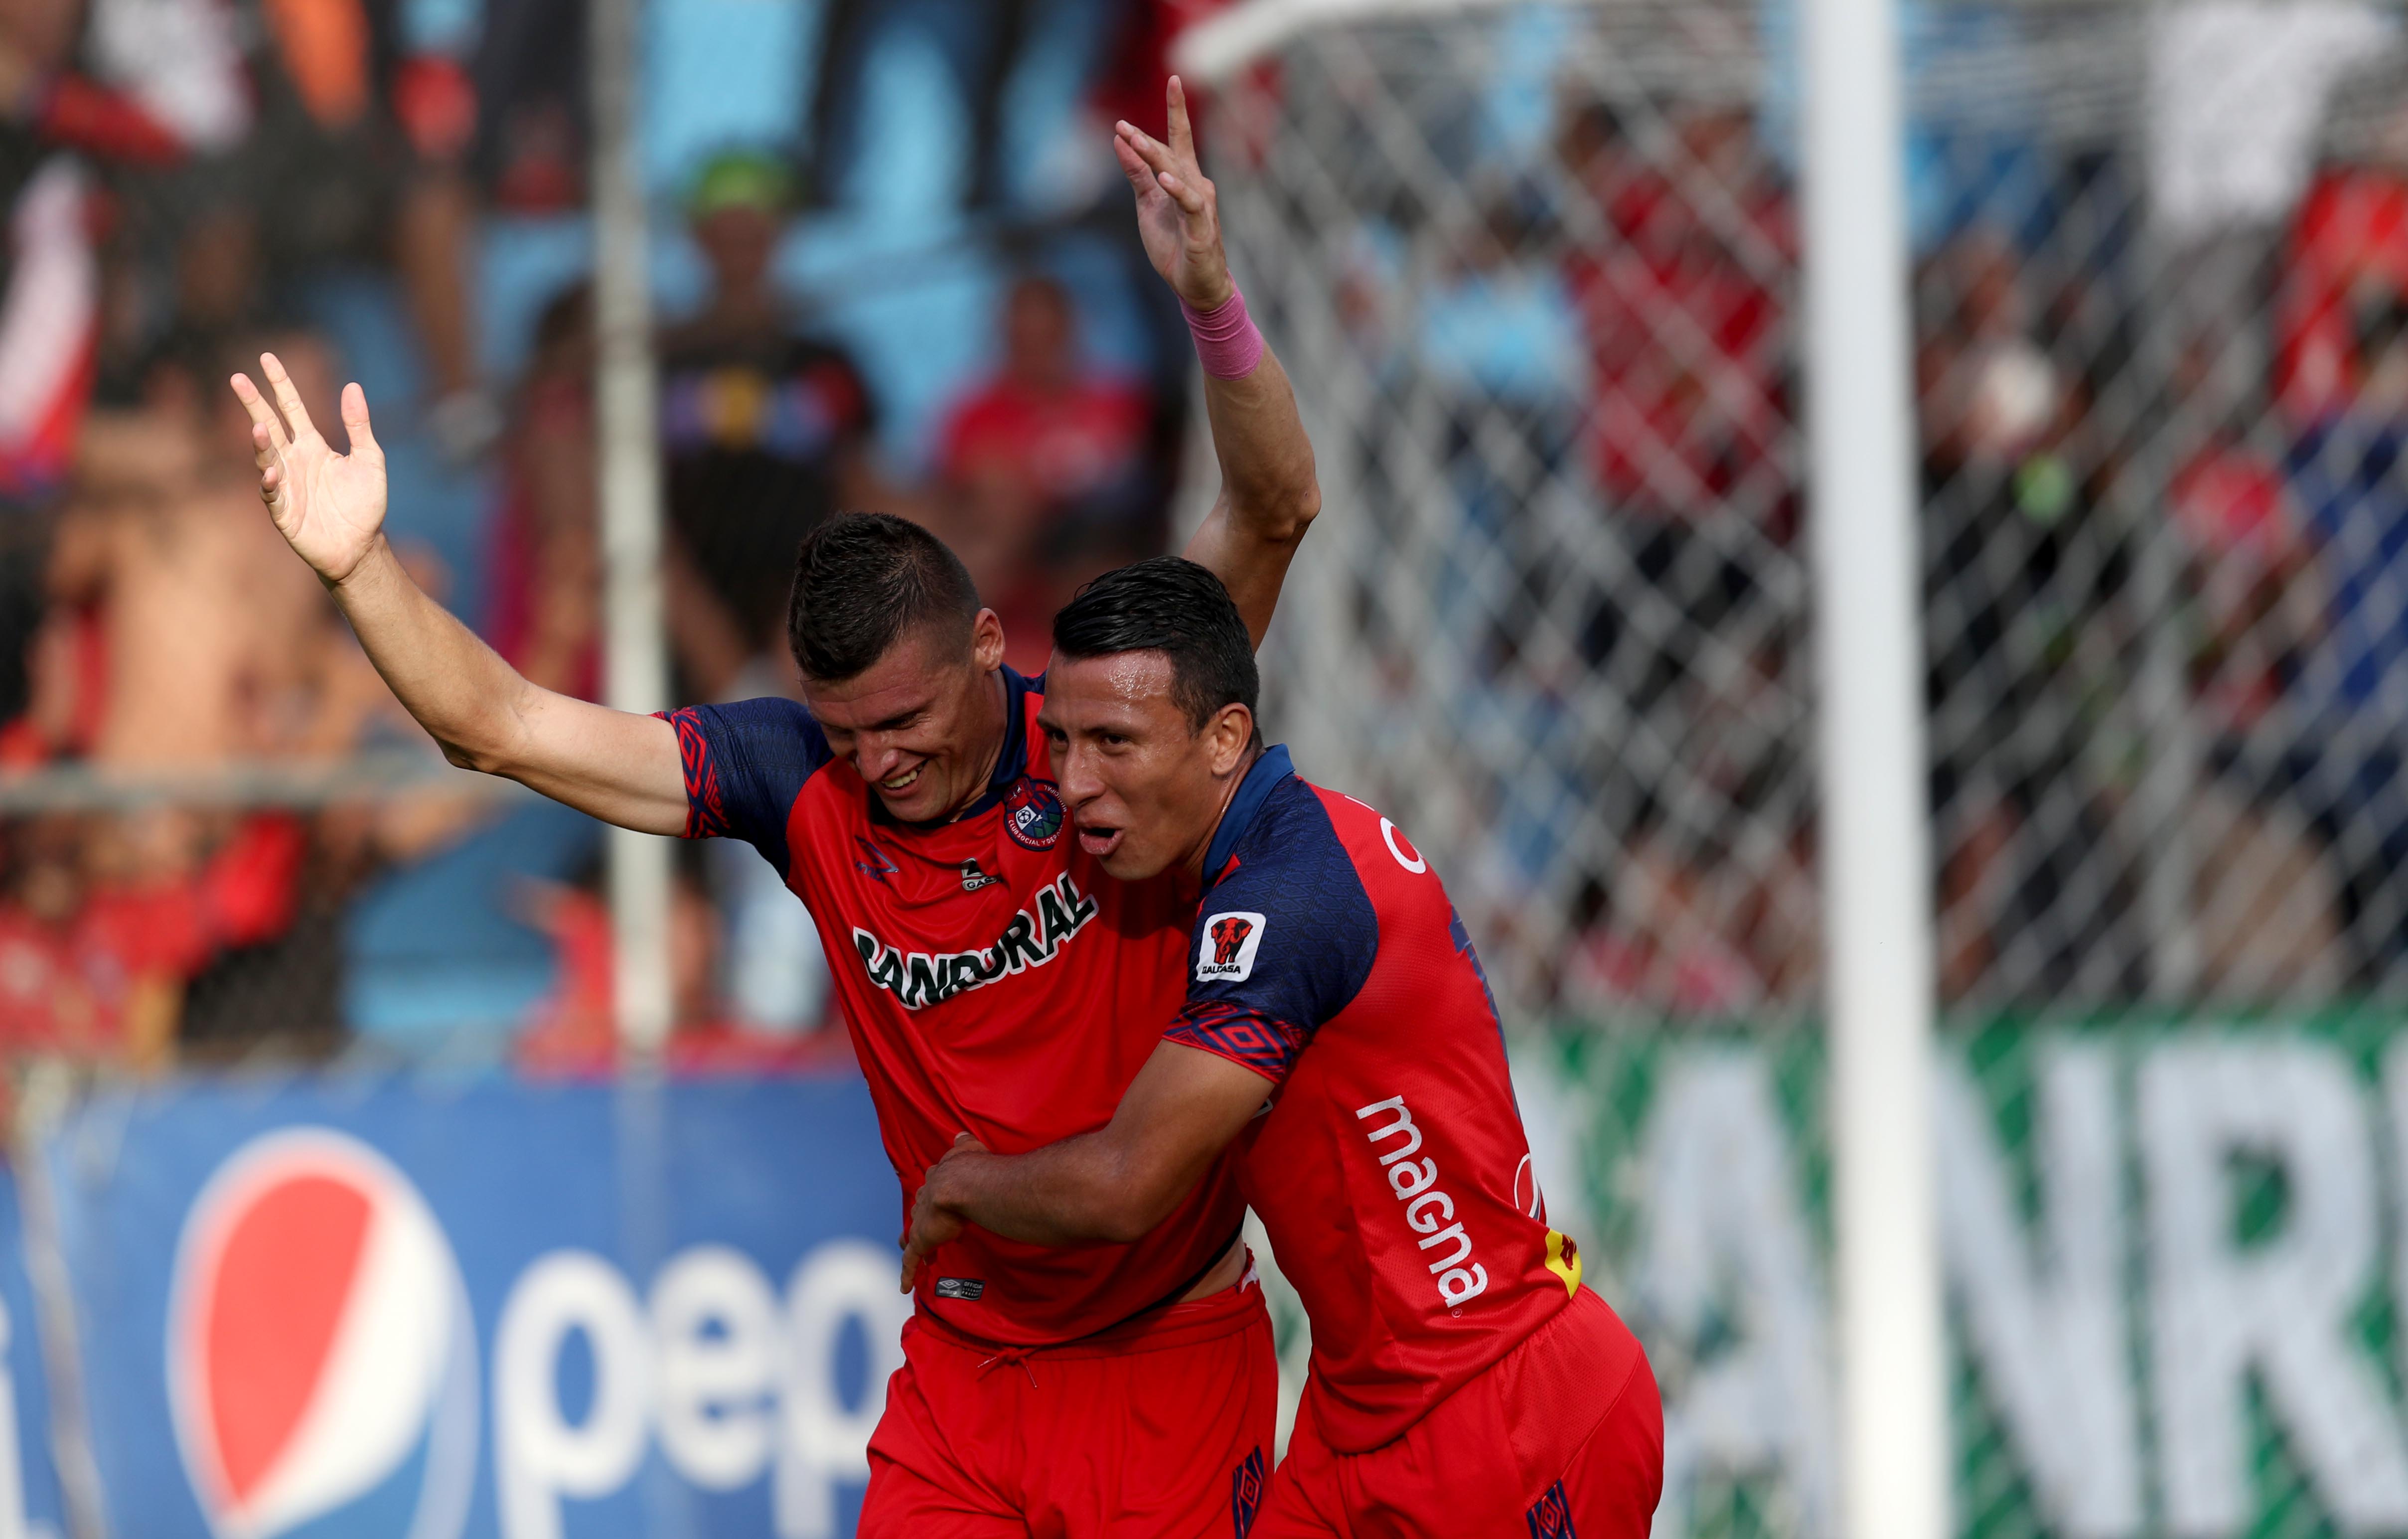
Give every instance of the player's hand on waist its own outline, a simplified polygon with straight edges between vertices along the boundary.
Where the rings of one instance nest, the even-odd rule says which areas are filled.
[[[376,546],[387,506],[385,456],[372,433],[365,394],[356,382],[344,387],[340,408],[351,451],[337,453],[318,429],[285,368],[273,353],[265,353],[260,363],[273,398],[272,402],[246,374],[235,374],[229,382],[250,415],[261,496],[281,535],[326,583],[339,584],[351,575]]]
[[[1214,185],[1201,174],[1182,81],[1174,75],[1167,86],[1168,142],[1158,140],[1125,121],[1116,123],[1114,151],[1135,194],[1140,230],[1153,265],[1182,301],[1197,310],[1210,310],[1226,302],[1234,292],[1224,250]]]
[[[938,1163],[928,1168],[915,1201],[901,1265],[900,1291],[907,1295],[913,1291],[920,1264],[933,1250],[957,1237],[966,1226],[960,1216],[944,1205],[940,1189],[945,1184],[941,1174],[947,1165],[962,1157],[988,1155],[988,1149],[969,1133],[963,1131]]]

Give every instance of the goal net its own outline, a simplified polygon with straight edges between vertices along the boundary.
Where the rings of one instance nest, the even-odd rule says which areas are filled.
[[[1928,801],[1897,811],[1930,823],[1942,1014],[1940,1184],[1951,1304],[1955,1522],[1979,1535],[2370,1532],[2408,1525],[2408,1419],[2397,1387],[2408,1180],[2391,1149],[2408,1123],[2408,19],[2393,2],[1904,0]],[[1795,0],[1601,0],[1598,4],[1250,6],[1219,33],[1211,152],[1239,275],[1291,367],[1318,448],[1327,503],[1274,633],[1267,716],[1313,775],[1388,812],[1444,873],[1506,1009],[1533,1146],[1581,1176],[1548,1196],[1645,1341],[1665,1389],[1669,1473],[1657,1532],[1836,1534],[1818,958],[1811,593],[1803,562]]]

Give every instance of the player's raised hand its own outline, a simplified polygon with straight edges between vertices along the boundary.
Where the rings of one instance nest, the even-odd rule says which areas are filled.
[[[1222,240],[1215,187],[1200,171],[1182,79],[1173,75],[1167,84],[1168,143],[1157,140],[1125,121],[1115,123],[1115,153],[1135,193],[1139,223],[1144,245],[1155,268],[1182,299],[1196,309],[1210,310],[1228,300],[1233,290]]]
[[[351,448],[348,455],[336,453],[312,422],[300,395],[279,358],[264,352],[260,366],[275,399],[269,401],[247,375],[235,374],[229,382],[250,415],[261,494],[280,534],[325,583],[341,583],[373,548],[387,509],[386,460],[372,434],[365,394],[356,382],[344,387],[340,408]]]
[[[901,1265],[900,1291],[906,1295],[912,1293],[921,1261],[937,1248],[957,1237],[966,1227],[960,1217],[941,1205],[938,1190],[940,1172],[946,1164],[958,1157],[988,1153],[984,1145],[967,1130],[959,1134],[946,1155],[928,1169],[915,1201]]]

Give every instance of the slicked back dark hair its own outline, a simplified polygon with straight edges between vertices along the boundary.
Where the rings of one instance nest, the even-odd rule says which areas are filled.
[[[955,635],[966,653],[980,604],[974,583],[959,558],[939,539],[915,524],[889,513],[841,513],[811,531],[800,543],[789,605],[789,640],[795,659],[806,678],[837,683],[863,673],[910,630],[928,623]]]
[[[1228,703],[1243,704],[1252,712],[1258,708],[1259,676],[1249,630],[1223,584],[1209,568],[1182,557],[1164,556],[1125,567],[1090,582],[1054,618],[1054,648],[1066,658],[1081,660],[1131,652],[1161,652],[1173,668],[1173,700],[1197,730]]]

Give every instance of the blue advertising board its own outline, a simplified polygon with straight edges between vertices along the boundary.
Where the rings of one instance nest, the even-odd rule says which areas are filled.
[[[72,1281],[92,1439],[113,1532],[154,1538],[556,1539],[684,1532],[822,1539],[851,1533],[867,1470],[866,1449],[910,1305],[896,1290],[897,1198],[865,1088],[852,1079],[545,1087],[493,1080],[466,1088],[308,1079],[267,1088],[206,1084],[102,1100],[81,1108],[46,1147],[61,1249]]]
[[[0,1169],[0,1539],[38,1539],[66,1532],[60,1490],[50,1451],[50,1411],[35,1296],[24,1262],[22,1218],[16,1184]]]

